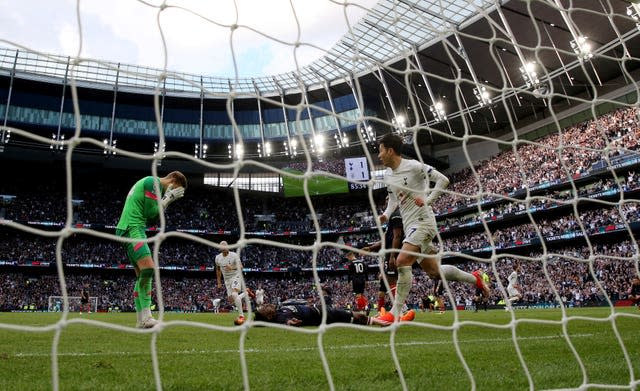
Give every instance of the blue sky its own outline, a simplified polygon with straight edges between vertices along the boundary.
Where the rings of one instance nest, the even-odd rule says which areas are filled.
[[[20,1],[0,0],[0,46],[7,47],[21,46],[48,53],[83,57],[162,68],[165,62],[161,37],[164,35],[167,48],[167,66],[169,70],[213,76],[235,77],[231,51],[233,47],[240,77],[255,77],[276,74],[295,70],[295,58],[301,67],[320,57],[336,43],[348,30],[349,23],[354,24],[365,15],[366,9],[375,6],[375,0],[354,0],[347,5],[337,0],[182,0],[166,1],[166,8],[160,12],[161,0],[148,0],[144,3],[136,0],[24,0]],[[78,6],[82,29],[80,33],[77,15]],[[296,49],[293,44],[297,41],[304,43]],[[233,31],[230,26],[235,24],[240,26]],[[81,36],[82,47],[79,53]]]

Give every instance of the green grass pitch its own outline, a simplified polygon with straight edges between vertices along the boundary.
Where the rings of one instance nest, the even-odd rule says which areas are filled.
[[[233,314],[165,314],[166,326],[158,333],[137,333],[130,329],[105,328],[103,324],[131,327],[136,319],[133,313],[70,314],[66,322],[61,322],[61,313],[0,313],[0,390],[44,390],[52,388],[52,347],[56,346],[60,390],[155,390],[152,350],[156,348],[162,388],[166,390],[242,390],[243,384],[240,347],[244,346],[249,386],[253,390],[326,390],[330,388],[320,356],[319,343],[325,353],[335,390],[401,390],[402,386],[394,366],[391,349],[394,345],[408,390],[469,390],[473,385],[456,350],[455,339],[478,390],[508,390],[577,388],[585,381],[591,384],[604,384],[635,389],[629,384],[634,378],[636,388],[640,388],[640,310],[626,307],[611,312],[610,308],[569,309],[566,314],[574,318],[565,323],[571,344],[563,337],[562,312],[558,309],[516,310],[512,320],[511,313],[497,310],[475,313],[468,311],[439,315],[432,313],[419,313],[414,322],[391,328],[367,327],[363,328],[329,327],[319,338],[314,327],[303,332],[267,327],[233,327]],[[8,326],[51,327],[46,331],[21,331],[11,330]],[[616,332],[620,337],[631,363],[629,368]],[[451,329],[456,315],[459,322],[455,334]],[[518,359],[517,348],[522,353],[523,363]],[[580,356],[581,364],[575,357],[573,350]]]

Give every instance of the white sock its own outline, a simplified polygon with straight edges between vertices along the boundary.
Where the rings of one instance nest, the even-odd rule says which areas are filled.
[[[452,265],[442,265],[440,266],[442,273],[443,277],[448,281],[458,281],[465,282],[476,285],[476,280],[475,276],[470,273],[465,272]]]
[[[237,309],[240,316],[243,316],[242,301],[240,295],[234,295],[234,303]]]
[[[141,319],[143,320],[152,317],[152,316],[150,308],[143,308],[141,312]]]
[[[396,286],[396,294],[393,306],[390,312],[396,317],[400,314],[402,307],[404,304],[412,285],[413,278],[411,266],[403,266],[397,268],[398,276]]]

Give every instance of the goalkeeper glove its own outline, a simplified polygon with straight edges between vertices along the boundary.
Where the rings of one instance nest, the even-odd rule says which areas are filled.
[[[163,208],[165,208],[170,204],[176,200],[182,198],[184,195],[184,188],[182,187],[173,188],[173,185],[169,185],[164,195],[161,200]]]

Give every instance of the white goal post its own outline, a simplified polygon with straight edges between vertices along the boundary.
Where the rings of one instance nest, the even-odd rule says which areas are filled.
[[[49,296],[48,301],[48,312],[60,312],[64,311],[64,303],[63,296]],[[69,312],[81,312],[86,309],[81,307],[81,297],[77,296],[68,296],[68,304]],[[90,311],[93,312],[97,312],[98,297],[89,297]]]

